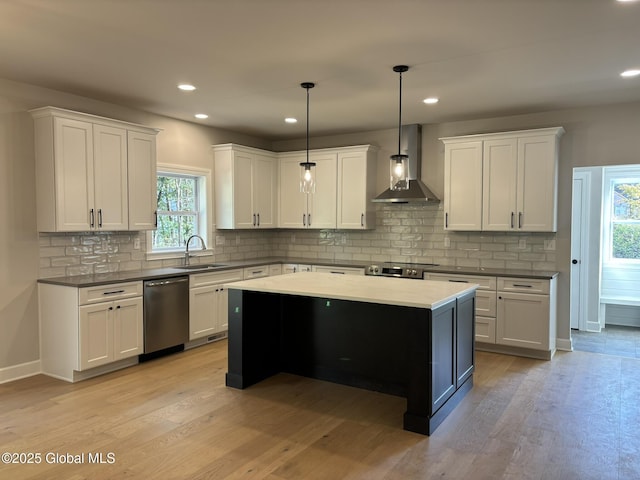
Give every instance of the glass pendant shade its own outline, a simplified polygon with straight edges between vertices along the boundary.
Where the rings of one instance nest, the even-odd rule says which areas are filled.
[[[307,161],[307,162],[300,163],[300,189],[301,193],[310,194],[315,193],[315,171],[316,163]]]
[[[408,155],[397,154],[399,155],[392,155],[390,165],[390,189],[395,191],[400,190],[405,190],[409,189],[409,179],[408,174],[409,170],[408,163]]]

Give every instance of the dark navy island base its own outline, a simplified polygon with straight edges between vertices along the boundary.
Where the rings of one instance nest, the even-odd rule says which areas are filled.
[[[280,372],[285,372],[405,397],[408,401],[403,423],[404,430],[430,435],[473,386],[475,309],[475,292],[467,293],[433,309],[410,307],[235,289],[229,287],[229,325],[227,386],[243,389]]]

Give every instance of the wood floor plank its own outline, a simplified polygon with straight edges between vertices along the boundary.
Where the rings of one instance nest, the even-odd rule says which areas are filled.
[[[430,437],[401,430],[406,401],[402,398],[282,373],[243,391],[225,387],[226,340],[75,384],[38,376],[0,385],[0,452],[78,454],[114,452],[114,464],[80,464],[0,465],[0,478],[18,479],[261,479],[282,480],[303,479],[515,479],[573,479],[624,480],[640,478],[640,408],[640,360],[585,352],[559,353],[549,362],[478,351],[473,389]]]

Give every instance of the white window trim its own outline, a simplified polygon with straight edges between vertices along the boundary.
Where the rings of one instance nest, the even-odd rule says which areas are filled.
[[[603,266],[620,267],[631,270],[636,270],[640,271],[640,260],[618,259],[612,258],[611,245],[611,213],[612,207],[611,202],[612,180],[623,181],[626,179],[635,179],[640,178],[640,166],[622,166],[618,167],[604,167],[603,183],[602,238],[602,249],[601,253]]]
[[[198,250],[194,251],[194,256],[209,256],[213,255],[214,251],[212,243],[209,239],[213,239],[213,214],[214,210],[212,190],[212,171],[209,169],[205,169],[180,165],[157,163],[157,175],[162,173],[195,176],[204,178],[205,186],[199,185],[200,190],[205,192],[204,199],[200,194],[200,208],[203,213],[200,218],[200,222],[199,229],[205,233],[203,237],[207,246],[205,251]],[[146,246],[147,244],[146,260],[157,260],[181,258],[184,256],[184,249],[167,250],[160,252],[154,252],[152,249],[152,231],[147,231]]]

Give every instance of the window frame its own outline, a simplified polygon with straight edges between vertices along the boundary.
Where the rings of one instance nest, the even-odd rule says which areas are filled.
[[[213,214],[212,173],[210,169],[206,169],[172,164],[162,164],[157,164],[156,181],[158,176],[169,175],[174,176],[195,177],[197,181],[198,197],[198,233],[204,240],[207,247],[206,252],[199,251],[199,255],[213,255],[213,250],[209,240],[213,237],[212,223],[213,225]],[[147,259],[154,259],[177,258],[184,256],[185,247],[173,248],[165,248],[158,250],[153,250],[153,231],[148,231],[146,244],[147,246]]]

